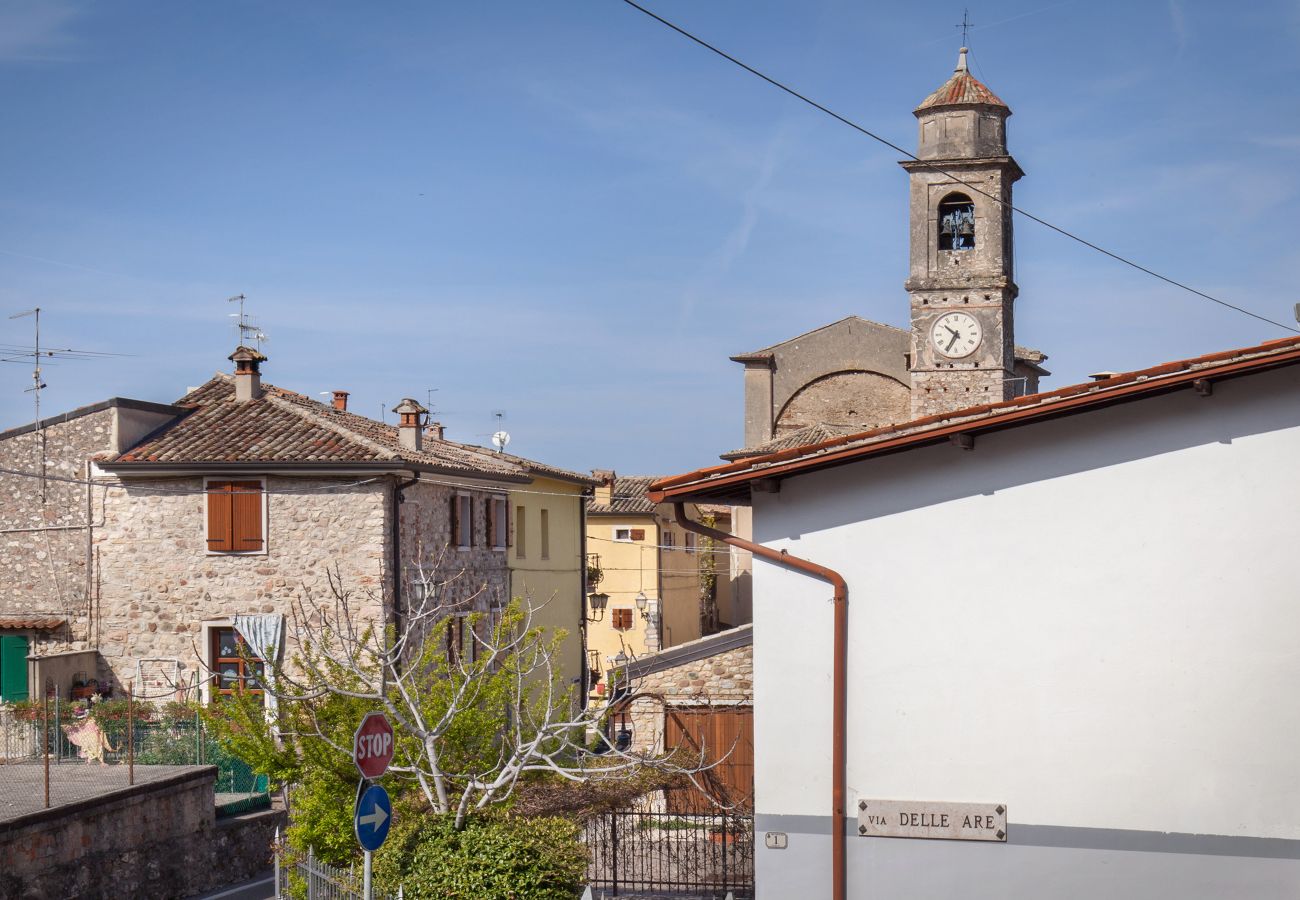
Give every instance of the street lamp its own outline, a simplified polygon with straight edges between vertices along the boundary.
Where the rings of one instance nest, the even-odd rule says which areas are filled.
[[[647,612],[649,600],[643,591],[637,594],[634,600],[636,606],[642,618],[649,623],[651,614]]]
[[[588,595],[588,603],[593,615],[586,618],[591,622],[598,622],[603,620],[606,607],[609,599],[609,595],[604,593],[597,592]]]

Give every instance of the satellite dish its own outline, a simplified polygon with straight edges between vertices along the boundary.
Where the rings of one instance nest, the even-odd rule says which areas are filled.
[[[491,438],[492,444],[496,447],[498,451],[502,451],[510,443],[510,436],[508,432],[501,430],[494,433]]]

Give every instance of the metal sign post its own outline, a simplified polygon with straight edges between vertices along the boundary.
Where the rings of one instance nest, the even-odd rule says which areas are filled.
[[[395,741],[392,727],[383,713],[373,712],[364,716],[354,735],[353,759],[361,775],[354,810],[354,833],[364,852],[363,877],[363,900],[372,900],[372,854],[384,843],[391,825],[392,812],[390,799],[385,789],[369,781],[384,774],[392,759]]]

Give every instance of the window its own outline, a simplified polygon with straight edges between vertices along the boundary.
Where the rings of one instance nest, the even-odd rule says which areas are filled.
[[[493,549],[502,551],[506,549],[508,532],[508,504],[505,497],[491,497],[487,502],[486,531],[486,545]]]
[[[473,545],[473,497],[466,494],[455,494],[451,499],[452,544],[458,549],[463,550],[470,549]]]
[[[949,251],[962,251],[975,249],[975,219],[974,204],[968,196],[958,193],[948,194],[940,203],[938,208],[939,236],[939,249]]]
[[[697,538],[695,534],[691,532],[687,532],[684,537],[685,543],[685,549],[687,553],[695,553],[697,548],[696,543]]]
[[[544,560],[549,559],[550,555],[549,532],[549,511],[544,508],[540,510],[540,529],[541,533],[540,542],[540,558]]]
[[[624,542],[641,541],[645,540],[646,533],[644,529],[640,529],[627,527],[615,527],[613,530],[613,540],[619,542]]]
[[[662,545],[665,550],[672,550],[675,546],[675,534],[670,531],[664,531],[662,538]]]
[[[521,505],[516,507],[515,527],[516,531],[515,536],[515,540],[516,558],[521,559],[526,558],[526,524],[525,507]]]
[[[260,480],[244,481],[227,481],[209,480],[206,485],[207,515],[207,550],[214,553],[256,553],[264,551],[263,526],[263,484]]]
[[[470,612],[452,614],[447,620],[445,636],[448,664],[455,664],[459,662],[473,663],[477,658],[477,642],[474,635]]]
[[[230,695],[241,689],[258,695],[263,695],[262,680],[264,673],[264,663],[252,653],[243,639],[233,627],[211,628],[211,667],[213,671],[213,696]]]
[[[611,611],[611,619],[613,628],[617,630],[630,630],[632,627],[632,609],[615,609]]]

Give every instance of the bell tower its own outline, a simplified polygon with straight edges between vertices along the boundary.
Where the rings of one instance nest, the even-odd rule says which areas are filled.
[[[912,419],[1003,400],[1019,395],[1013,328],[1013,304],[1018,292],[1014,281],[1011,186],[1024,174],[1006,149],[1006,121],[1011,109],[967,71],[967,48],[961,48],[954,75],[913,111],[919,122],[919,160],[900,163],[910,176],[910,268],[905,286],[910,295],[912,333],[910,374]]]

